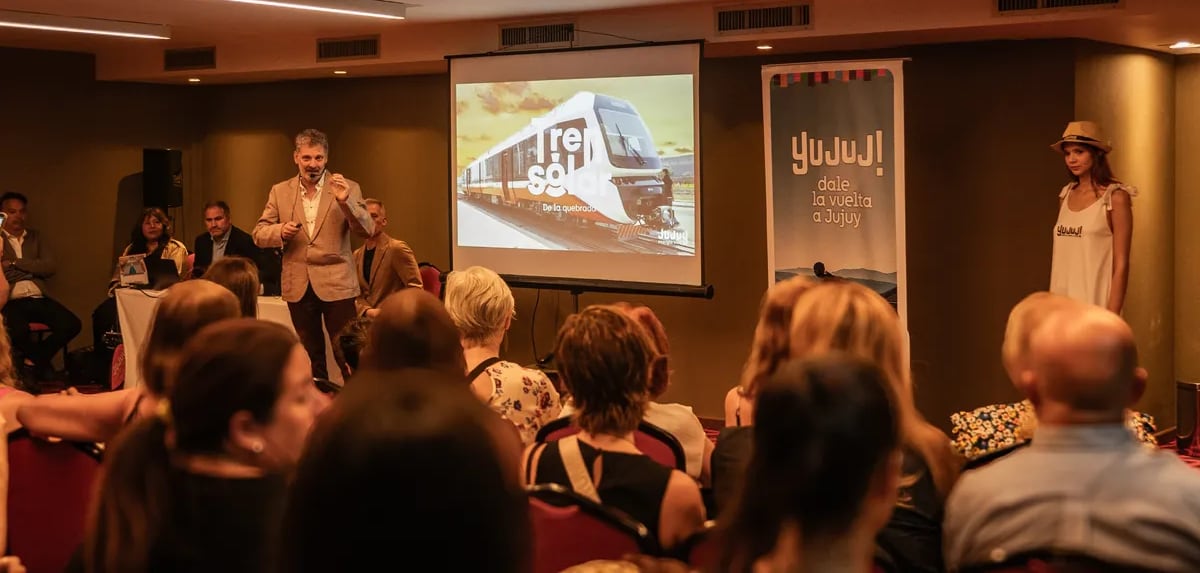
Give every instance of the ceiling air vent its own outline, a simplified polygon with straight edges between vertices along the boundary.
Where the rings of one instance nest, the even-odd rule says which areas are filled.
[[[811,3],[789,3],[788,4],[764,6],[718,7],[715,12],[716,22],[716,32],[721,35],[753,33],[763,31],[773,31],[803,29],[811,27]]]
[[[528,25],[515,24],[511,25],[501,25],[499,31],[501,48],[523,47],[528,48],[541,48],[571,45],[575,39],[575,24],[571,22],[559,22],[557,23],[544,23]]]
[[[375,58],[380,57],[379,36],[326,39],[317,39],[317,62],[354,59]]]
[[[164,49],[164,62],[163,67],[164,71],[198,70],[203,69],[216,69],[215,47],[205,47],[201,48],[179,49]]]
[[[1044,7],[1048,9],[1055,8],[1081,7],[1096,6],[1115,6],[1123,4],[1123,0],[1043,0]]]
[[[1026,14],[1043,12],[1062,9],[1115,8],[1123,8],[1126,0],[995,0],[995,7],[998,14]]]

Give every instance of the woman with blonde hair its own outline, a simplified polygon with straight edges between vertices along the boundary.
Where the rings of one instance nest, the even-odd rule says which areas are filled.
[[[28,400],[34,399],[33,395],[17,388],[17,380],[16,371],[12,356],[12,349],[7,330],[3,328],[3,317],[0,317],[0,420],[3,420],[5,435],[23,427],[17,418],[17,409]]]
[[[17,389],[10,341],[6,330],[3,326],[3,318],[0,316],[0,422],[3,426],[4,436],[22,427],[16,416],[17,409],[26,402],[33,399],[33,395]],[[7,505],[9,478],[7,438],[0,442],[0,555],[4,555],[7,530]],[[0,572],[8,571],[0,566]]]
[[[884,372],[887,382],[893,386],[904,454],[901,502],[877,540],[882,550],[905,571],[940,571],[942,567],[941,548],[941,520],[944,502],[961,469],[962,459],[953,451],[949,437],[925,420],[916,407],[910,370],[906,360],[902,333],[897,313],[881,296],[863,285],[849,281],[833,281],[815,286],[798,299],[793,311],[790,333],[790,348],[792,357],[812,356],[837,351],[875,363]]]
[[[539,370],[529,369],[500,358],[500,347],[515,315],[515,302],[511,290],[499,275],[484,267],[475,266],[449,273],[444,289],[444,306],[458,329],[466,363],[468,380],[475,394],[491,408],[513,423],[525,444],[532,443],[541,427],[559,416],[561,408],[559,395],[546,375]]]
[[[753,424],[753,401],[758,385],[772,374],[778,366],[789,357],[789,333],[793,307],[797,299],[816,283],[802,277],[794,277],[772,285],[765,293],[761,305],[749,356],[742,372],[740,383],[728,392],[725,399],[725,423],[726,427],[747,426]]]
[[[739,385],[728,391],[725,400],[725,428],[721,431],[710,459],[710,472],[713,497],[714,513],[719,512],[728,507],[735,497],[753,446],[751,429],[753,424],[755,399],[760,385],[772,376],[778,367],[790,358],[789,337],[793,308],[798,298],[810,289],[815,283],[803,277],[795,277],[773,284],[763,296],[749,356],[743,369]]]

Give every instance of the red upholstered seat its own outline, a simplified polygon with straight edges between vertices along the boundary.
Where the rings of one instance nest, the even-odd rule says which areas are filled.
[[[634,437],[636,446],[647,456],[665,466],[686,472],[686,457],[678,440],[664,430],[647,422],[641,421]],[[544,425],[539,431],[536,438],[537,442],[546,442],[555,441],[579,432],[579,428],[573,425],[569,418],[561,418]]]
[[[126,360],[123,343],[118,345],[114,350],[110,373],[110,389],[116,390],[123,386],[125,380],[126,366],[125,362]]]
[[[23,429],[9,435],[8,552],[20,557],[29,572],[62,571],[84,538],[86,516],[100,466],[100,452],[96,444],[54,443],[32,437]]]
[[[571,566],[595,560],[618,560],[628,554],[657,554],[656,544],[646,527],[621,512],[592,502],[557,484],[544,484],[529,487],[530,513],[534,543],[534,573],[556,573]]]
[[[424,290],[432,294],[440,299],[443,285],[441,279],[441,271],[435,266],[427,262],[423,262],[418,265]]]
[[[684,543],[686,562],[694,569],[701,571],[711,571],[716,570],[719,553],[719,544],[715,532],[716,526],[714,521],[710,520],[705,523],[704,528],[694,534]]]
[[[32,333],[49,333],[51,330],[49,326],[45,324],[33,322],[29,324],[29,328]]]

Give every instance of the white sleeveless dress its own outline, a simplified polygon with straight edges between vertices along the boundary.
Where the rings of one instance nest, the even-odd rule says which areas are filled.
[[[1069,208],[1067,197],[1076,184],[1072,183],[1065,186],[1060,193],[1061,204],[1058,219],[1053,230],[1053,255],[1049,290],[1054,293],[1102,307],[1107,305],[1112,283],[1113,249],[1113,234],[1109,226],[1107,214],[1112,209],[1111,196],[1116,189],[1124,189],[1132,198],[1138,194],[1135,188],[1120,184],[1111,184],[1104,191],[1101,197],[1088,207],[1078,211]]]

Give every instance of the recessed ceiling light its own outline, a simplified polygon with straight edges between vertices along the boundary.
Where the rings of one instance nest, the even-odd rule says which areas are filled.
[[[1185,49],[1200,48],[1200,44],[1184,40],[1182,40],[1170,45],[1169,48],[1174,49]]]
[[[345,70],[335,70],[332,72],[336,75],[346,75],[348,72]]]
[[[772,44],[766,43],[761,43],[756,46],[756,50],[757,49],[761,51],[765,51],[772,50],[773,48]]]
[[[187,81],[191,83],[200,83],[201,79],[196,77],[192,77],[187,79]]]

